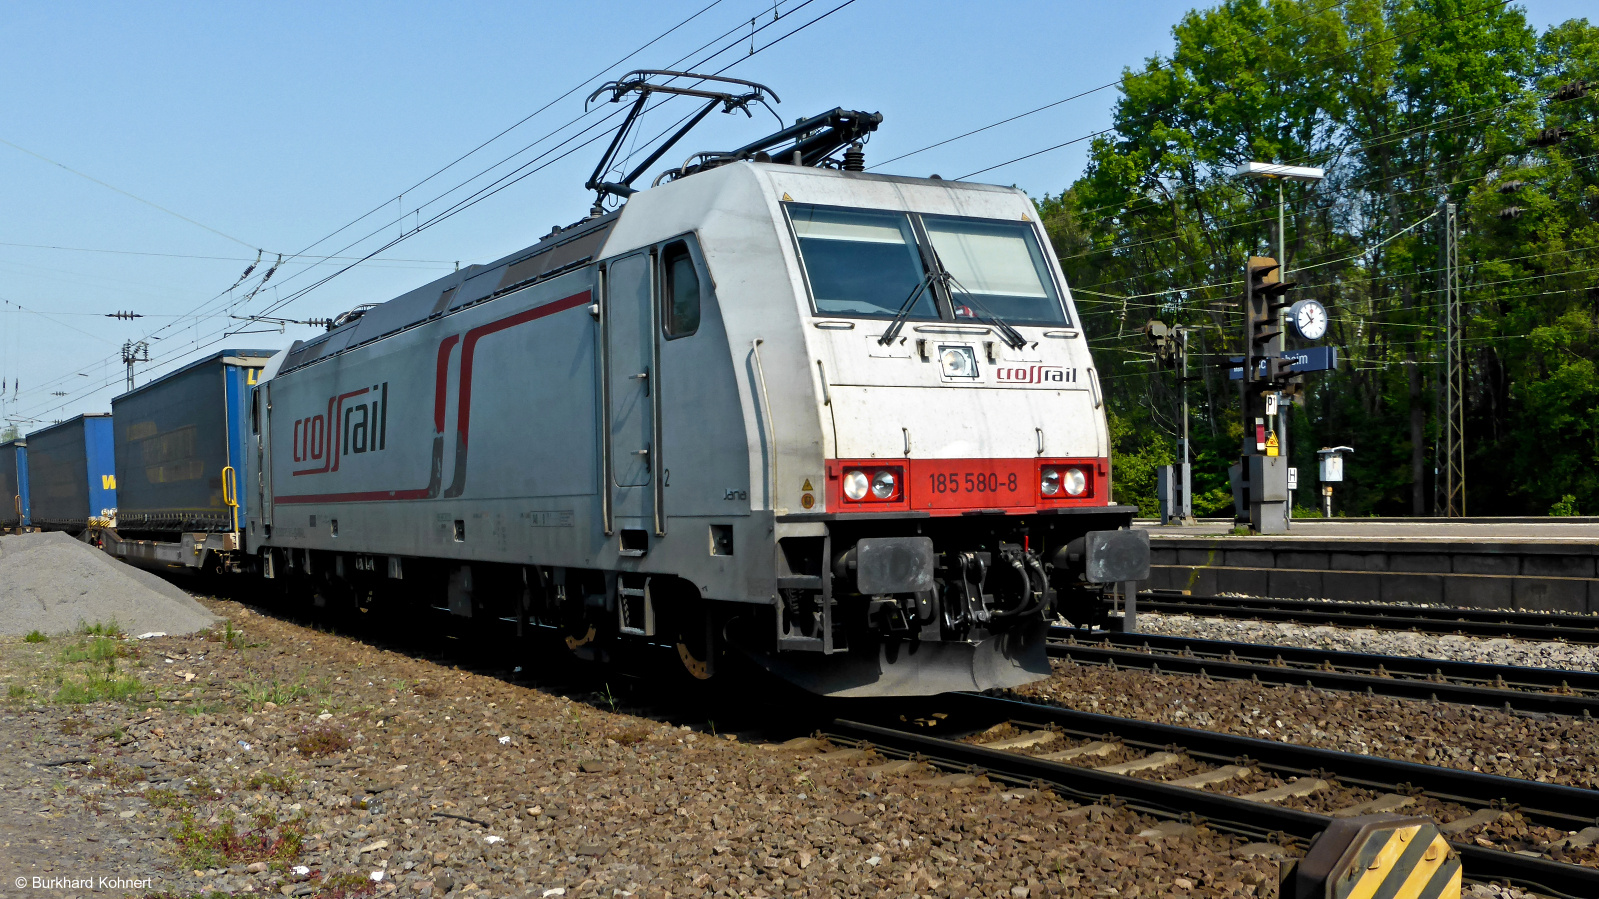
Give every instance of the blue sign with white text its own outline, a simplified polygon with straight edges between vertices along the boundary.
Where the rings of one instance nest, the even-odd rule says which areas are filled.
[[[1339,367],[1336,346],[1324,346],[1305,349],[1284,351],[1281,357],[1292,360],[1290,372],[1295,374],[1309,372],[1335,370]],[[1235,365],[1229,369],[1229,380],[1242,380],[1242,357],[1230,357],[1230,361]],[[1261,359],[1257,368],[1259,376],[1265,377],[1265,360]]]

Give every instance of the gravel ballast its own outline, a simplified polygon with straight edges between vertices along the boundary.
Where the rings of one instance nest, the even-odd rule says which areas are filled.
[[[1266,645],[1275,645],[1457,661],[1585,671],[1599,670],[1599,646],[1458,635],[1440,635],[1401,631],[1302,625],[1288,622],[1271,622],[1150,613],[1140,613],[1137,618],[1138,631],[1154,634]]]
[[[14,895],[9,878],[108,868],[154,880],[136,895],[246,894],[331,899],[387,895],[441,899],[789,896],[1086,897],[1267,897],[1275,895],[1278,854],[1206,828],[1171,836],[1155,820],[1126,809],[1076,805],[1053,795],[814,744],[786,746],[759,733],[730,738],[713,721],[646,709],[655,719],[627,711],[608,684],[557,693],[260,616],[233,603],[215,603],[234,629],[126,642],[116,671],[138,677],[144,689],[122,701],[67,705],[34,695],[0,704],[0,862],[10,863],[0,896]],[[0,642],[0,682],[44,690],[80,637],[46,643]],[[219,840],[231,819],[245,839]]]
[[[1159,674],[1054,661],[1053,677],[1014,691],[1018,697],[1084,711],[1302,745],[1599,790],[1599,720],[1505,711],[1288,686],[1268,686],[1179,674]]]
[[[189,634],[211,626],[217,619],[183,590],[154,575],[118,561],[97,548],[57,531],[0,536],[0,635],[21,636],[36,630],[44,634],[63,634],[83,625],[116,623],[125,632],[136,635],[146,633]]]

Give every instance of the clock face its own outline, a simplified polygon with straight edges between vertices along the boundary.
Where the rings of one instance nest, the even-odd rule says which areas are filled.
[[[1294,304],[1290,311],[1293,326],[1301,337],[1308,340],[1319,340],[1325,335],[1328,323],[1327,310],[1316,300],[1303,300]]]

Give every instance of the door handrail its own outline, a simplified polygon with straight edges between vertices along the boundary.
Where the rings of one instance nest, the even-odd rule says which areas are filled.
[[[775,512],[776,504],[774,495],[776,481],[777,451],[773,413],[766,384],[759,348],[765,341],[761,338],[755,338],[752,342],[752,354],[756,372],[764,418],[766,423],[768,456],[765,491],[768,508]]]

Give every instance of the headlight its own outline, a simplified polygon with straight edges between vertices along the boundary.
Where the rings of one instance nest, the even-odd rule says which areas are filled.
[[[893,473],[885,470],[878,472],[872,480],[872,493],[879,499],[886,500],[891,498],[895,493],[897,485]]]
[[[1087,475],[1080,469],[1074,467],[1066,469],[1063,479],[1065,490],[1069,496],[1081,496],[1087,488]]]
[[[1061,489],[1061,473],[1059,469],[1051,467],[1044,467],[1041,473],[1041,490],[1044,496],[1057,496]]]
[[[858,470],[850,470],[843,477],[843,489],[846,497],[853,501],[859,501],[865,497],[869,488],[869,481],[865,473]]]
[[[976,379],[979,375],[975,352],[971,346],[940,346],[939,355],[942,373],[945,378]]]

